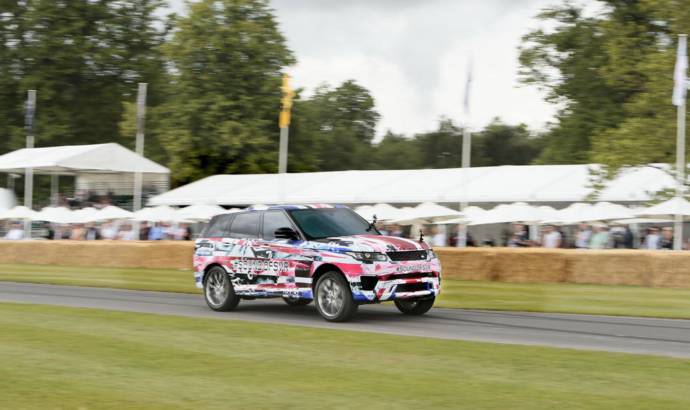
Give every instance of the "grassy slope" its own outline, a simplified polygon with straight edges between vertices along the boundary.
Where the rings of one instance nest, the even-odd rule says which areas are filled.
[[[690,318],[690,289],[646,288],[642,287],[564,284],[522,284],[489,282],[444,280],[444,289],[437,306],[442,307],[576,313],[643,316],[678,318]],[[191,271],[152,269],[92,268],[36,265],[0,265],[0,280],[12,281],[149,290],[198,293],[194,286]]]
[[[207,408],[420,408],[607,409],[690,408],[690,393],[687,378],[690,361],[656,357],[442,340],[250,323],[29,305],[0,304],[0,408],[143,408],[150,409]]]

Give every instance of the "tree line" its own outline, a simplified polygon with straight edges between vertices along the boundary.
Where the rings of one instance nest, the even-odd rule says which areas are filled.
[[[2,1],[0,24],[0,154],[24,146],[24,105],[27,89],[38,89],[35,133],[37,146],[101,143],[114,141],[133,149],[136,123],[135,94],[138,82],[148,82],[145,155],[171,168],[173,184],[182,184],[216,173],[250,173],[277,172],[278,122],[281,74],[296,61],[283,36],[269,3],[264,0],[204,0],[188,4],[185,16],[161,16],[162,0],[81,1],[51,0]],[[447,119],[441,119],[437,130],[412,137],[389,133],[375,143],[375,132],[379,118],[373,97],[367,89],[351,80],[335,86],[323,85],[306,98],[299,89],[293,107],[289,156],[289,172],[356,169],[459,167],[462,130]],[[510,126],[497,120],[475,137],[473,165],[494,165],[508,163],[530,163],[540,151],[540,145],[524,125]]]
[[[145,156],[170,167],[175,186],[217,173],[277,172],[278,128],[282,73],[296,62],[267,0],[204,0],[188,3],[186,14],[162,16],[163,0],[0,0],[0,154],[24,146],[24,105],[27,89],[37,89],[36,146],[116,142],[133,149],[136,123],[135,94],[138,82],[148,82]],[[537,135],[523,124],[508,125],[497,119],[473,135],[472,166],[515,164],[602,162],[614,169],[628,164],[673,161],[675,114],[670,98],[676,34],[690,29],[690,0],[601,0],[601,11],[592,15],[572,1],[563,1],[541,12],[538,17],[549,29],[534,29],[524,36],[520,52],[521,81],[547,89],[548,99],[562,108],[547,131]],[[378,141],[375,134],[380,116],[370,91],[351,80],[335,85],[324,84],[308,96],[299,89],[294,102],[290,135],[289,172],[359,169],[389,169],[458,167],[461,159],[461,127],[442,117],[435,130],[415,135],[387,133]]]

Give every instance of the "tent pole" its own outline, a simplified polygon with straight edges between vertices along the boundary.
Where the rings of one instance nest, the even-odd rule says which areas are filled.
[[[58,206],[59,202],[59,197],[58,199],[59,191],[59,176],[57,172],[53,172],[51,175],[51,206],[56,207]]]
[[[136,144],[135,149],[137,154],[144,156],[144,125],[146,102],[147,83],[138,83],[137,108],[137,119],[136,123],[137,127],[136,136]],[[141,172],[135,172],[134,175],[133,211],[135,212],[142,208],[142,192],[143,176]],[[136,234],[136,238],[139,239],[139,232],[140,230],[139,221],[135,221],[132,228]]]
[[[686,106],[684,98],[682,104],[677,107],[677,120],[678,124],[677,129],[677,140],[676,163],[677,176],[676,191],[676,198],[683,198],[683,191],[685,176],[685,118]],[[674,250],[682,250],[683,234],[683,216],[679,214],[675,214],[674,231]]]
[[[36,99],[36,90],[28,90],[25,121],[26,129],[26,148],[30,149],[34,148],[34,142],[33,127]],[[33,205],[32,201],[33,197],[33,168],[25,168],[24,206],[31,209]],[[32,224],[31,220],[25,219],[24,222],[24,239],[31,239],[31,230]]]

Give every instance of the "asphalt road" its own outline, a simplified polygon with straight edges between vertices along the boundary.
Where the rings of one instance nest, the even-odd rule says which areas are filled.
[[[0,282],[0,302],[17,302],[67,306],[230,320],[240,320],[369,332],[451,339],[548,346],[690,358],[690,320],[682,320],[559,314],[482,311],[455,309],[432,309],[426,316],[412,317],[401,315],[392,304],[362,306],[354,320],[347,323],[328,323],[321,318],[312,305],[294,308],[286,306],[280,299],[243,301],[234,312],[214,312],[207,307],[201,295],[121,290],[96,288]]]

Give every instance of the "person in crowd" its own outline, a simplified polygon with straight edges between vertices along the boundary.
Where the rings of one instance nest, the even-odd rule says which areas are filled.
[[[390,229],[389,234],[390,236],[399,237],[403,237],[403,232],[400,226],[396,224],[392,224],[394,225],[390,225]]]
[[[134,240],[138,239],[138,233],[137,231],[136,233],[131,224],[125,224],[119,232],[118,235],[118,239],[121,240]]]
[[[114,222],[106,222],[101,226],[100,233],[102,239],[109,240],[113,240],[118,239],[119,235],[117,227]]]
[[[592,234],[590,227],[587,223],[580,223],[577,233],[575,235],[575,248],[584,249],[588,249],[589,245]]]
[[[546,225],[544,229],[544,233],[542,239],[542,247],[547,248],[557,248],[561,247],[562,241],[562,237],[561,233],[556,230],[555,226],[551,225]]]
[[[433,225],[431,228],[431,242],[433,247],[443,247],[447,245],[446,240],[446,236],[444,232],[437,225]]]
[[[528,247],[532,245],[529,239],[529,233],[527,230],[525,225],[521,223],[513,223],[513,229],[512,236],[508,240],[507,246],[512,247]]]
[[[673,250],[673,227],[664,227],[661,232],[661,236],[659,240],[659,249]]]
[[[83,226],[81,224],[77,224],[73,226],[71,230],[69,239],[72,240],[84,240],[85,233],[84,230]]]
[[[13,223],[7,233],[5,234],[4,239],[9,240],[20,240],[24,239],[24,230],[21,223]]]
[[[610,236],[612,248],[618,249],[625,248],[626,236],[626,229],[623,225],[616,224],[611,228],[610,232]]]
[[[644,249],[659,249],[660,245],[659,243],[660,239],[659,231],[659,227],[652,227],[648,229],[648,232],[644,239],[643,246]]]
[[[85,230],[84,240],[100,240],[101,236],[99,230],[93,225],[95,224],[87,224]]]
[[[164,232],[162,227],[160,223],[156,222],[150,227],[149,232],[148,239],[151,240],[160,240],[165,239],[164,236]]]
[[[590,240],[589,247],[591,249],[605,249],[609,247],[609,235],[608,228],[605,224],[601,223],[594,223],[593,226],[594,230]]]
[[[142,240],[148,240],[149,238],[150,230],[151,228],[147,221],[142,221],[140,225],[139,239]]]

